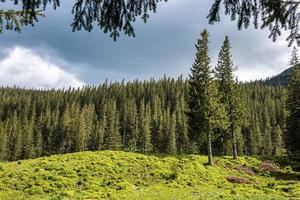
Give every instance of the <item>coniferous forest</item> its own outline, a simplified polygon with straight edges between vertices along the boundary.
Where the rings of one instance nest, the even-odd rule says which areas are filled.
[[[0,200],[81,200],[88,199],[111,200],[232,200],[244,199],[263,200],[300,200],[300,58],[297,51],[300,46],[300,0],[221,0],[207,1],[129,0],[78,0],[72,1],[48,0],[0,0],[0,105]],[[106,34],[112,38],[111,43],[104,40]],[[238,23],[234,29],[229,21]],[[266,42],[266,36],[274,43]],[[251,27],[250,33],[244,32]],[[199,27],[203,30],[199,35]]]
[[[140,81],[113,83],[104,83],[96,87],[86,87],[82,89],[75,89],[44,91],[30,90],[18,88],[0,88],[1,130],[1,160],[16,160],[60,153],[74,152],[88,150],[117,149],[129,151],[170,153],[174,154],[187,153],[206,153],[206,138],[200,139],[198,148],[191,146],[194,140],[190,140],[186,112],[188,106],[186,102],[188,87],[187,81],[180,77],[176,79],[166,77],[160,80]],[[237,147],[239,155],[253,155],[257,154],[270,155],[280,155],[284,153],[284,136],[283,131],[286,125],[286,111],[285,107],[286,89],[279,86],[265,86],[261,83],[239,84],[244,105],[244,112],[243,121],[237,131]],[[216,130],[212,141],[216,155],[226,155],[231,154],[231,137]]]
[[[217,66],[212,66],[208,51],[209,43],[209,33],[205,30],[196,44],[197,51],[195,61],[191,69],[190,77],[186,79],[181,76],[176,79],[166,76],[162,79],[156,80],[111,82],[107,81],[97,86],[86,86],[82,88],[73,88],[57,90],[44,90],[26,89],[15,87],[1,87],[0,92],[0,160],[9,161],[73,152],[104,150],[120,150],[147,153],[188,154],[231,155],[235,158],[239,155],[283,155],[298,154],[299,150],[299,97],[299,71],[295,69],[294,74],[288,87],[278,85],[274,86],[268,85],[261,81],[246,83],[239,82],[233,74],[235,68],[231,56],[229,37],[226,38],[220,50]],[[294,52],[293,59],[293,65],[298,64],[297,56]],[[209,161],[213,164],[210,156]]]

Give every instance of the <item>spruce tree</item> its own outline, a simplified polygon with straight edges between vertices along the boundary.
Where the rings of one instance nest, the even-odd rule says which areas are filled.
[[[139,132],[138,141],[140,151],[146,153],[146,152],[150,152],[152,150],[151,137],[150,117],[150,106],[149,104],[145,105],[145,103],[143,99],[140,103],[139,116]]]
[[[83,108],[78,119],[79,128],[77,132],[75,132],[75,135],[74,140],[75,138],[74,147],[76,152],[84,151],[85,149],[85,145],[87,138],[86,140],[88,125],[87,127],[86,116],[86,108]]]
[[[272,139],[273,143],[272,148],[273,146],[272,153],[273,155],[278,156],[283,156],[281,155],[285,152],[284,148],[283,133],[283,132],[280,127],[281,126],[277,125],[276,126],[272,131]]]
[[[237,80],[234,80],[234,76],[233,71],[236,70],[233,66],[232,58],[231,53],[231,47],[230,42],[228,36],[226,36],[222,47],[219,53],[217,66],[215,70],[215,74],[218,82],[218,90],[221,96],[221,102],[224,106],[226,110],[227,119],[229,123],[225,130],[221,130],[225,133],[223,138],[225,139],[224,143],[226,143],[226,139],[231,138],[232,148],[233,159],[237,159],[238,154],[237,145],[237,132],[243,118],[242,113],[242,105],[239,88]]]
[[[300,60],[299,61],[298,50],[294,45],[293,49],[290,62],[289,63],[290,67],[293,67],[299,64]]]
[[[295,68],[288,86],[288,92],[287,107],[288,111],[287,128],[287,146],[290,154],[300,155],[300,69]]]
[[[220,106],[218,93],[215,82],[213,79],[212,74],[210,63],[209,51],[208,46],[209,40],[209,33],[205,29],[201,34],[201,39],[198,40],[196,47],[197,52],[195,61],[191,69],[191,73],[189,77],[189,90],[188,101],[189,109],[188,113],[189,123],[189,133],[192,141],[195,141],[197,146],[199,146],[201,136],[206,135],[207,150],[208,158],[208,164],[213,166],[212,153],[212,138],[213,130],[215,129],[220,117],[219,115],[222,107]]]
[[[185,153],[189,153],[190,149],[189,145],[188,130],[188,123],[186,118],[184,114],[186,110],[186,105],[185,100],[183,95],[180,96],[182,97],[177,97],[177,99],[179,99],[176,105],[175,111],[176,113],[176,129],[177,141],[178,153],[185,154]]]
[[[263,135],[263,150],[262,154],[269,155],[272,153],[272,144],[271,131],[271,127],[272,129],[270,122],[269,109],[268,111],[267,107],[264,107],[262,119],[263,131],[262,129]]]
[[[105,149],[104,139],[105,137],[105,131],[107,126],[107,122],[106,109],[107,106],[104,106],[101,113],[100,119],[96,120],[95,121],[95,133],[94,149],[97,150],[101,150]]]
[[[28,122],[27,120],[22,122],[25,124],[23,129],[21,133],[22,135],[22,148],[21,157],[22,159],[27,158],[33,158],[34,154],[34,145],[33,141],[34,127],[34,121]]]
[[[145,113],[145,118],[144,116],[145,121],[144,132],[145,130],[144,135],[144,152],[148,152],[152,151],[152,147],[153,149],[151,142],[152,138],[151,140],[151,119],[150,115],[151,115],[150,105],[149,102],[146,106]]]
[[[39,128],[36,132],[36,134],[34,142],[35,142],[34,149],[34,153],[35,157],[39,157],[43,155],[43,142],[42,133],[40,129]]]
[[[160,151],[165,153],[168,152],[168,143],[170,127],[171,121],[170,116],[170,109],[168,105],[166,109],[165,108],[162,114],[163,115],[162,120],[162,132],[161,145],[160,143],[161,148]]]
[[[152,139],[153,151],[157,153],[160,152],[161,148],[162,136],[163,127],[162,126],[162,116],[161,105],[161,101],[158,95],[155,95],[151,103],[152,103],[151,125],[151,131],[152,135],[151,137]]]
[[[92,137],[92,138],[94,142],[93,141],[93,146],[91,150],[99,150],[104,149],[103,142],[104,144],[104,133],[105,129],[104,128],[106,125],[105,121],[103,124],[99,122],[96,122],[95,126],[94,127],[94,133],[93,131],[94,137]]]
[[[107,104],[106,114],[107,120],[105,130],[104,141],[105,149],[112,150],[120,150],[121,148],[121,139],[119,129],[120,129],[119,122],[119,114],[117,110],[116,101],[114,100],[110,100]]]
[[[253,118],[252,119],[251,127],[250,132],[251,130],[250,135],[250,152],[252,155],[256,155],[261,154],[261,148],[262,144],[261,131],[258,119],[257,114],[254,114]]]
[[[134,99],[130,98],[131,99],[127,99],[125,106],[125,121],[123,133],[124,141],[124,146],[125,150],[134,151],[138,150],[137,149],[137,137],[138,133],[137,120],[138,116],[137,115],[137,108]]]
[[[17,113],[18,112],[14,111],[12,119],[10,123],[9,124],[9,144],[10,152],[9,159],[12,160],[16,160],[20,159],[22,151],[22,133],[21,126],[19,122]]]
[[[85,143],[85,150],[90,149],[91,149],[92,145],[94,141],[93,139],[92,141],[92,135],[94,130],[95,118],[95,107],[94,105],[89,103],[85,107],[84,105],[85,115],[85,123],[86,128]]]
[[[2,123],[0,123],[0,161],[8,160],[7,159],[7,155],[8,151],[7,146],[7,135],[4,130],[5,130]]]
[[[167,153],[172,154],[170,155],[174,155],[177,154],[176,137],[176,116],[174,112],[171,115],[171,117],[168,135],[167,148]]]
[[[60,152],[69,152],[71,151],[72,143],[72,117],[70,111],[70,107],[67,103],[66,108],[63,113],[62,121],[63,127],[63,136],[65,136],[61,139],[63,140],[60,150]],[[44,141],[44,146],[46,146],[48,142],[47,143],[47,138]],[[44,136],[48,137],[46,135]],[[45,132],[45,127],[44,130]]]

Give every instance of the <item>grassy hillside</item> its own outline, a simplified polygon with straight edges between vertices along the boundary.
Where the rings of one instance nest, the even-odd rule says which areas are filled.
[[[215,158],[216,165],[212,167],[206,166],[206,156],[187,156],[167,157],[160,155],[145,155],[133,153],[106,151],[100,152],[87,152],[54,156],[8,163],[0,163],[0,199],[107,199],[156,199],[160,200],[167,199],[251,199],[300,199],[300,173],[292,171],[299,169],[299,161],[291,161],[286,158],[274,159],[278,164],[268,161],[263,158],[244,157],[235,162],[228,157]]]

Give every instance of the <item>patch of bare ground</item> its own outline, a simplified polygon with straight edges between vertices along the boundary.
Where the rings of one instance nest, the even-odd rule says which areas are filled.
[[[242,184],[250,184],[253,182],[247,178],[232,176],[228,176],[227,179],[228,182]]]
[[[234,168],[240,172],[246,173],[247,174],[253,176],[255,175],[254,171],[249,167],[248,167],[245,165],[240,165]]]
[[[262,161],[260,165],[260,169],[263,171],[268,172],[280,172],[281,170],[279,166],[275,163],[274,162],[269,160],[264,160],[266,161]]]
[[[230,163],[226,163],[225,166],[225,168],[232,169],[234,169],[240,172],[242,172],[251,176],[254,176],[255,174],[255,172],[251,169],[253,168],[248,167],[244,164],[236,166],[234,166],[234,165]]]

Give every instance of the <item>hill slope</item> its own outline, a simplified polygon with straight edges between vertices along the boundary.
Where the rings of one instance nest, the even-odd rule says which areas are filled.
[[[281,73],[277,75],[266,80],[265,81],[266,84],[269,85],[278,86],[276,85],[287,86],[288,84],[288,82],[290,77],[292,73],[293,68],[289,68],[285,70]],[[300,65],[296,66],[296,67],[300,68]]]
[[[37,159],[6,163],[0,163],[0,199],[157,199],[161,200],[166,199],[279,199],[300,199],[300,173],[291,171],[291,167],[280,169],[273,163],[250,157],[239,158],[239,161],[234,161],[227,157],[215,158],[216,163],[214,167],[205,166],[206,156],[187,156],[169,157],[121,152],[104,151],[100,152],[89,152],[51,156]],[[286,157],[279,160],[283,167],[292,164],[296,166],[298,162],[290,163]]]

